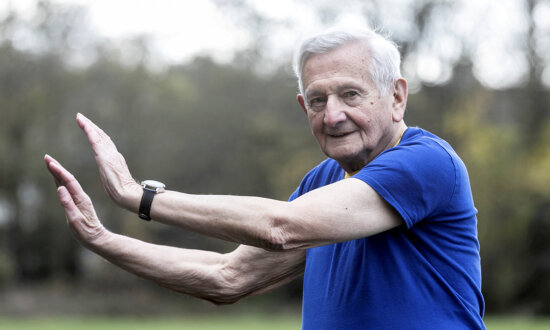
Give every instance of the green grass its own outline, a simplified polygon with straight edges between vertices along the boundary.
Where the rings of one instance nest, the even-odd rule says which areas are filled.
[[[540,317],[536,318],[522,317],[494,316],[489,316],[484,319],[486,326],[488,330],[546,330],[550,329],[550,317]]]
[[[88,330],[94,329],[109,330],[170,330],[174,329],[203,330],[225,329],[229,330],[233,329],[237,330],[273,330],[300,329],[300,319],[297,317],[284,318],[280,317],[275,318],[250,316],[234,317],[222,317],[214,316],[211,318],[206,317],[189,319],[190,318],[158,318],[150,319],[128,318],[42,318],[20,319],[10,318],[0,319],[0,329],[5,330]]]
[[[5,330],[66,330],[90,330],[94,329],[109,330],[161,330],[184,329],[211,330],[217,329],[232,330],[250,330],[254,329],[273,330],[300,329],[300,317],[284,317],[278,316],[273,318],[261,316],[224,317],[214,316],[213,317],[193,318],[149,318],[145,319],[133,318],[51,318],[46,317],[25,319],[21,318],[0,318],[0,329]],[[484,319],[488,330],[545,330],[550,329],[550,318],[533,318],[490,316]]]

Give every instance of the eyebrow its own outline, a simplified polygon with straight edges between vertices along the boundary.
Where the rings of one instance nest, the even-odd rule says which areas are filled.
[[[363,92],[369,92],[365,90],[366,89],[360,87],[358,84],[354,83],[346,82],[342,82],[344,83],[337,84],[336,87],[336,91],[340,92],[340,91],[348,89],[354,89]],[[327,94],[321,91],[322,88],[318,88],[320,89],[315,89],[308,91],[305,92],[306,99],[320,95],[325,95]]]

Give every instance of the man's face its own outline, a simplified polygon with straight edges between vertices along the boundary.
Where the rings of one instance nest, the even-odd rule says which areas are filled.
[[[394,91],[392,87],[385,96],[381,96],[370,77],[368,61],[368,49],[363,43],[355,42],[343,46],[324,54],[312,55],[305,63],[302,76],[304,89],[304,95],[299,95],[298,100],[307,115],[312,131],[324,153],[339,162],[346,171],[358,170],[368,163],[381,152],[390,147],[395,135],[394,122],[399,121],[403,118],[394,115]]]

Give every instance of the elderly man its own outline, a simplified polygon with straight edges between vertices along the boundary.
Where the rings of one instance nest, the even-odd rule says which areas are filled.
[[[164,185],[155,181],[147,181],[139,185],[133,179],[122,156],[108,136],[88,119],[79,114],[76,121],[87,135],[95,154],[103,184],[111,198],[120,206],[144,218],[243,244],[227,254],[154,245],[113,233],[104,228],[96,215],[91,201],[74,177],[50,156],[45,156],[46,163],[58,186],[58,194],[71,229],[84,246],[121,268],[173,290],[218,303],[232,303],[244,297],[268,291],[304,274],[303,312],[303,329],[352,329],[356,328],[419,329],[483,329],[484,302],[481,292],[480,260],[476,226],[477,222],[467,171],[463,163],[447,142],[419,128],[407,127],[403,119],[407,98],[407,84],[400,74],[400,56],[394,44],[370,30],[351,30],[341,29],[319,34],[303,42],[294,61],[300,90],[297,100],[307,117],[312,131],[327,159],[309,172],[287,202],[256,197],[193,195],[164,190]]]

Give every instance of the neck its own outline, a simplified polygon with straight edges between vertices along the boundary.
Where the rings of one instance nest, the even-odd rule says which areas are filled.
[[[388,143],[383,144],[383,147],[378,150],[373,150],[367,153],[368,155],[365,157],[359,157],[355,159],[341,162],[338,162],[339,164],[344,170],[350,176],[354,174],[365,166],[378,156],[379,154],[388,149],[394,147],[398,145],[407,127],[405,123],[402,121],[395,125]]]
[[[393,138],[386,149],[383,150],[385,150],[397,146],[401,140],[404,133],[407,128],[407,125],[403,122],[405,121],[402,121],[396,124],[396,128],[394,131]]]

